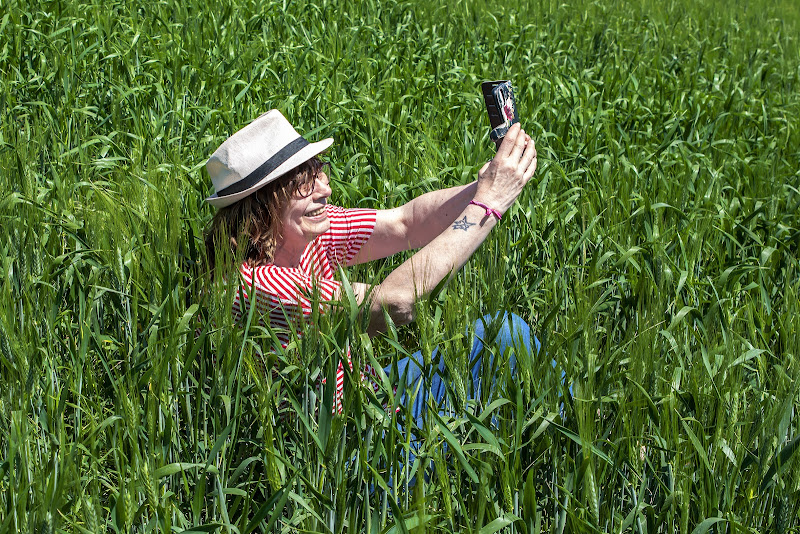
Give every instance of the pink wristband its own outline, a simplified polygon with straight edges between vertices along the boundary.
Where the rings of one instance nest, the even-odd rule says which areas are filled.
[[[470,204],[478,206],[486,210],[485,215],[487,216],[491,215],[495,215],[499,221],[502,217],[502,214],[497,210],[491,208],[483,203],[472,200]]]

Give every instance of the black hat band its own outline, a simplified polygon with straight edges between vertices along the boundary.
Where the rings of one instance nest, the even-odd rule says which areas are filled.
[[[295,154],[310,144],[304,137],[299,137],[288,144],[241,180],[217,192],[217,197],[219,198],[236,194],[246,190],[258,184],[263,178],[271,173]]]

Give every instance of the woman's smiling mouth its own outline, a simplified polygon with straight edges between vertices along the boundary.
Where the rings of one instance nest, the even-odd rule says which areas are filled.
[[[316,217],[321,215],[326,212],[325,211],[325,207],[323,205],[323,207],[316,209],[316,210],[305,213],[304,217]]]

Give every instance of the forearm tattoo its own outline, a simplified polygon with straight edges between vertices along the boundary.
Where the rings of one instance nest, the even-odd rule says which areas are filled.
[[[472,223],[468,221],[466,215],[462,219],[455,221],[452,227],[455,230],[461,230],[468,231],[470,227],[475,225],[477,223]]]

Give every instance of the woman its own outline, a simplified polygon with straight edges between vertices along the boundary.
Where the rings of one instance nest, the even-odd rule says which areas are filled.
[[[384,210],[338,208],[327,203],[332,192],[326,169],[317,156],[332,145],[332,139],[311,143],[300,136],[280,112],[272,109],[227,139],[212,155],[206,165],[216,192],[206,200],[218,209],[205,240],[212,263],[219,246],[245,254],[240,271],[244,283],[234,302],[234,315],[240,318],[254,298],[262,317],[266,318],[284,346],[288,345],[291,330],[312,312],[312,302],[336,301],[341,297],[341,284],[334,277],[337,265],[354,265],[412,249],[421,249],[378,284],[352,283],[355,297],[369,315],[369,334],[386,329],[384,310],[395,324],[405,324],[414,320],[414,302],[430,293],[441,281],[454,275],[483,242],[532,177],[538,164],[533,140],[516,124],[508,131],[494,158],[480,169],[478,180],[469,184],[426,193],[397,208]],[[428,392],[441,402],[445,387],[437,378],[415,402],[414,417],[420,416]],[[515,317],[510,330],[500,335],[509,344],[516,332],[530,350],[529,327]],[[410,384],[418,380],[420,369],[411,361],[399,362]],[[337,377],[336,411],[341,412],[341,392],[344,374],[341,368]],[[480,340],[475,341],[473,353],[480,349]]]

